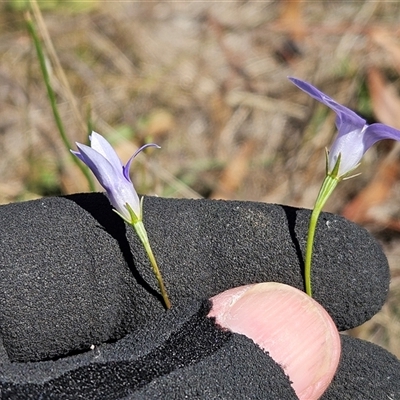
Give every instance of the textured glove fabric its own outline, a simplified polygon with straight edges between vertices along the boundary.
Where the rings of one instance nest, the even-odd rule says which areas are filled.
[[[210,304],[191,301],[174,308],[157,321],[153,321],[115,343],[101,345],[90,351],[55,361],[48,361],[33,363],[10,364],[4,367],[5,373],[1,399],[93,399],[137,399],[207,399],[264,398],[267,392],[270,399],[297,399],[296,395],[282,369],[249,339],[242,335],[232,334],[217,328],[211,319],[206,317]]]
[[[400,361],[392,354],[378,346],[368,342],[348,336],[342,335],[342,347],[341,360],[335,376],[331,384],[323,395],[320,400],[366,400],[389,399],[400,399]]]
[[[112,210],[106,197],[101,194],[49,198],[0,207],[0,234],[1,242],[0,271],[0,327],[4,345],[10,360],[23,362],[50,359],[86,349],[91,345],[118,339],[140,327],[147,320],[160,318],[165,312],[147,256],[132,227],[124,223]],[[302,257],[308,228],[309,211],[262,203],[144,198],[144,223],[173,305],[178,305],[184,298],[207,299],[229,288],[251,283],[274,281],[304,289]],[[327,309],[340,330],[357,326],[374,315],[385,301],[389,282],[388,263],[378,244],[365,230],[336,215],[323,214],[318,225],[314,254],[312,279],[315,299]]]
[[[220,330],[206,316],[210,305],[206,302],[184,301],[157,321],[153,321],[114,343],[103,344],[85,352],[51,361],[28,363],[10,363],[5,353],[0,356],[1,376],[0,381],[1,399],[9,400],[40,399],[86,399],[91,400],[140,399],[257,399],[288,400],[297,398],[283,370],[266,354],[247,337]],[[336,376],[321,400],[373,400],[387,398],[397,399],[400,395],[400,362],[391,354],[375,345],[346,336],[342,336],[342,357]]]
[[[205,300],[227,289],[251,283],[270,281],[281,282],[303,289],[303,259],[310,211],[283,206],[248,202],[167,199],[146,197],[144,201],[144,223],[173,305],[172,311],[165,311],[147,256],[132,227],[125,224],[114,212],[104,194],[80,194],[0,206],[0,382],[3,398],[64,398],[68,399],[171,398],[296,398],[282,370],[246,337],[219,331],[205,316]],[[367,231],[336,215],[323,213],[319,219],[314,250],[312,279],[314,296],[328,311],[340,330],[349,329],[369,319],[382,307],[388,291],[389,273],[387,261],[380,247]],[[359,341],[350,341],[349,359],[343,358],[338,373],[340,378],[331,385],[335,395],[348,387],[354,392],[348,380],[358,360],[376,356],[386,365],[400,369],[398,361],[382,350],[365,344],[371,352],[363,358],[359,354]],[[399,387],[391,380],[393,392]],[[375,380],[367,374],[370,383]]]

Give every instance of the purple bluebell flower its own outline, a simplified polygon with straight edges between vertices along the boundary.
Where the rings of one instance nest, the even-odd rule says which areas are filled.
[[[106,191],[112,205],[120,216],[129,223],[134,223],[142,220],[142,214],[141,203],[137,193],[131,181],[129,174],[130,165],[135,156],[144,149],[150,146],[161,148],[157,145],[152,143],[144,145],[135,152],[124,166],[115,151],[107,140],[99,134],[93,131],[89,137],[91,145],[90,147],[84,144],[76,143],[79,151],[70,151],[75,155],[89,167],[101,185]]]
[[[289,77],[289,80],[302,90],[315,99],[332,109],[336,114],[336,118],[335,123],[338,130],[338,134],[329,151],[327,162],[327,174],[339,179],[345,176],[357,167],[366,151],[377,142],[383,139],[389,139],[400,140],[400,131],[380,123],[376,123],[368,125],[364,119],[351,110],[344,106],[339,104],[322,92],[310,84],[304,81],[295,78]],[[339,166],[336,165],[339,160]]]

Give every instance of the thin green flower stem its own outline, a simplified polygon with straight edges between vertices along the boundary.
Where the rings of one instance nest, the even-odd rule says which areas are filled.
[[[68,150],[72,148],[67,136],[59,113],[55,95],[52,88],[41,43],[39,39],[35,28],[28,12],[25,17],[29,34],[30,34],[33,40],[41,68],[43,78],[45,83],[53,114],[57,127],[64,145]],[[80,162],[78,158],[68,151],[74,163],[77,165],[84,175],[88,183],[90,191],[95,191],[95,187],[94,182],[87,168]]]
[[[169,309],[171,308],[171,304],[167,294],[166,288],[165,288],[162,276],[157,264],[156,260],[152,251],[146,231],[142,221],[138,221],[132,224],[136,231],[146,251],[148,256],[151,263],[152,268],[157,280],[166,308]]]
[[[305,285],[306,293],[312,298],[311,271],[311,265],[313,249],[314,240],[317,222],[320,214],[324,205],[330,196],[337,185],[340,179],[327,175],[323,182],[315,203],[314,208],[312,212],[309,225],[306,249],[305,266],[304,274],[305,278]]]

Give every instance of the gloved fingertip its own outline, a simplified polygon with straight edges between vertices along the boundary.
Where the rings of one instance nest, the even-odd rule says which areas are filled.
[[[326,389],[333,378],[339,362],[341,345],[339,334],[333,320],[322,306],[303,292],[290,286],[278,283],[270,282],[244,286],[228,290],[212,298],[213,306],[208,316],[215,318],[217,324],[236,333],[243,334],[250,338],[269,354],[286,372],[299,399],[304,400],[318,399]]]

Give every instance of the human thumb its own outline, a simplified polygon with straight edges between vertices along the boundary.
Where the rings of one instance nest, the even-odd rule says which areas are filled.
[[[242,286],[226,291],[212,298],[213,307],[208,316],[215,318],[218,325],[236,333],[242,334],[250,338],[271,356],[284,370],[292,382],[292,386],[300,400],[309,400],[318,399],[330,384],[338,365],[340,356],[340,339],[336,326],[329,315],[322,306],[303,292],[288,285],[273,282]]]

